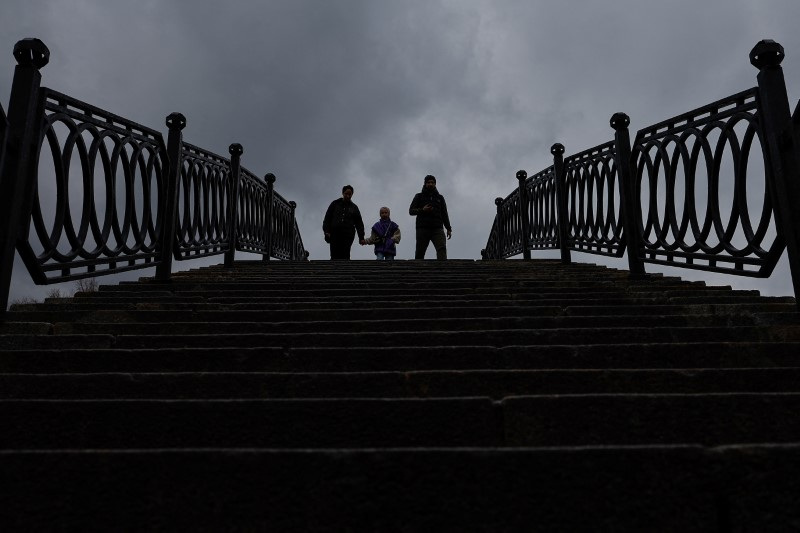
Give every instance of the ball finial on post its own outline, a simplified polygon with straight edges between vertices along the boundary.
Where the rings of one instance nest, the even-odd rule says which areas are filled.
[[[236,155],[241,156],[243,153],[243,146],[238,143],[234,143],[229,146],[229,152],[231,156],[235,156]]]
[[[766,39],[757,43],[751,51],[749,55],[751,64],[760,70],[767,68],[771,68],[779,66],[785,57],[784,48],[774,40]]]
[[[186,119],[184,115],[178,112],[174,112],[166,117],[166,126],[171,130],[183,130],[186,126]]]
[[[565,148],[563,144],[559,143],[556,143],[551,146],[551,150],[550,150],[552,155],[556,155],[565,153]]]
[[[611,116],[610,123],[611,127],[615,130],[626,128],[630,125],[630,117],[626,114],[622,112],[618,112]]]
[[[13,50],[13,54],[19,66],[32,66],[39,70],[49,63],[50,52],[47,46],[40,40],[36,38],[28,38],[20,40],[16,43]]]
[[[276,180],[276,176],[272,173],[267,173],[265,176],[265,181],[269,184],[274,184]]]

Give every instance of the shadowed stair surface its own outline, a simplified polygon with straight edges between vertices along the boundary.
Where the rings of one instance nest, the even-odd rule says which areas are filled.
[[[233,268],[209,267],[175,274],[171,283],[127,282],[70,298],[12,307],[0,329],[0,487],[1,530],[41,530],[500,531],[788,531],[800,524],[800,323],[793,298],[776,298],[657,275],[631,280],[627,273],[600,266],[543,261],[454,262],[237,262]]]

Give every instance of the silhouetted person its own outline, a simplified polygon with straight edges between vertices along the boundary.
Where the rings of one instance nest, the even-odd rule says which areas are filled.
[[[452,230],[444,197],[438,191],[436,187],[436,178],[430,174],[424,177],[424,185],[421,192],[416,194],[409,208],[409,214],[416,217],[416,242],[415,259],[424,259],[428,244],[432,242],[436,251],[437,260],[447,260],[446,240],[451,238]],[[447,230],[446,239],[443,228]]]
[[[357,232],[360,244],[364,245],[364,225],[358,206],[352,202],[353,186],[345,185],[342,190],[342,197],[333,201],[328,208],[324,218],[322,226],[326,242],[330,243],[330,254],[332,260],[349,260],[351,247]]]
[[[372,226],[370,236],[364,240],[365,244],[371,244],[375,245],[374,251],[377,260],[394,260],[396,253],[396,245],[401,241],[401,232],[397,223],[390,219],[390,211],[388,207],[381,207],[379,211],[380,219]]]

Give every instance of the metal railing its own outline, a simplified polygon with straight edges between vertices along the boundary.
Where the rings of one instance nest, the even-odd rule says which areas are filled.
[[[49,62],[49,50],[39,39],[25,39],[17,43],[13,51],[17,61],[7,115],[0,106],[0,211],[4,217],[0,226],[0,313],[6,309],[15,254],[20,256],[35,284],[50,284],[155,266],[157,280],[169,281],[173,261],[225,254],[224,264],[231,267],[236,251],[260,254],[266,259],[305,260],[307,256],[294,216],[296,203],[287,201],[274,191],[275,176],[268,173],[264,181],[241,166],[242,146],[231,144],[229,159],[182,141],[186,118],[175,112],[165,119],[169,132],[166,144],[161,133],[41,85],[41,69]]]
[[[615,139],[565,158],[562,144],[552,146],[553,165],[529,178],[524,170],[516,173],[520,184],[507,198],[496,198],[497,212],[483,256],[487,259],[500,259],[522,254],[527,260],[531,250],[561,250],[562,261],[569,263],[573,251],[617,257],[627,256],[631,276],[643,276],[647,263],[753,277],[769,277],[786,249],[796,297],[800,293],[800,104],[791,116],[782,69],[783,47],[767,39],[755,45],[750,55],[751,63],[759,70],[757,86],[638,131],[631,144],[628,115],[617,113],[610,119]]]

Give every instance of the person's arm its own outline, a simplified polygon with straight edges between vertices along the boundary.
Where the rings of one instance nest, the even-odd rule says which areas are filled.
[[[413,199],[409,209],[409,215],[416,216],[422,213],[421,194],[417,193]]]
[[[325,234],[329,234],[331,227],[331,220],[333,213],[335,201],[329,205],[329,206],[324,217],[323,222],[322,229]]]
[[[373,228],[369,237],[364,240],[365,244],[370,245],[375,244],[378,240],[380,236],[378,234]]]
[[[452,228],[450,222],[446,204],[444,197],[442,195],[441,200],[441,218],[445,227],[447,231],[447,237],[450,238],[452,234]]]
[[[399,226],[393,234],[391,238],[395,244],[399,243],[401,239],[401,232]]]
[[[365,237],[365,230],[362,217],[360,211],[358,207],[354,205],[355,209],[354,216],[354,223],[360,242],[363,242]]]
[[[444,227],[449,231],[451,231],[451,227],[447,208],[445,200],[443,196],[441,198],[441,217]]]

